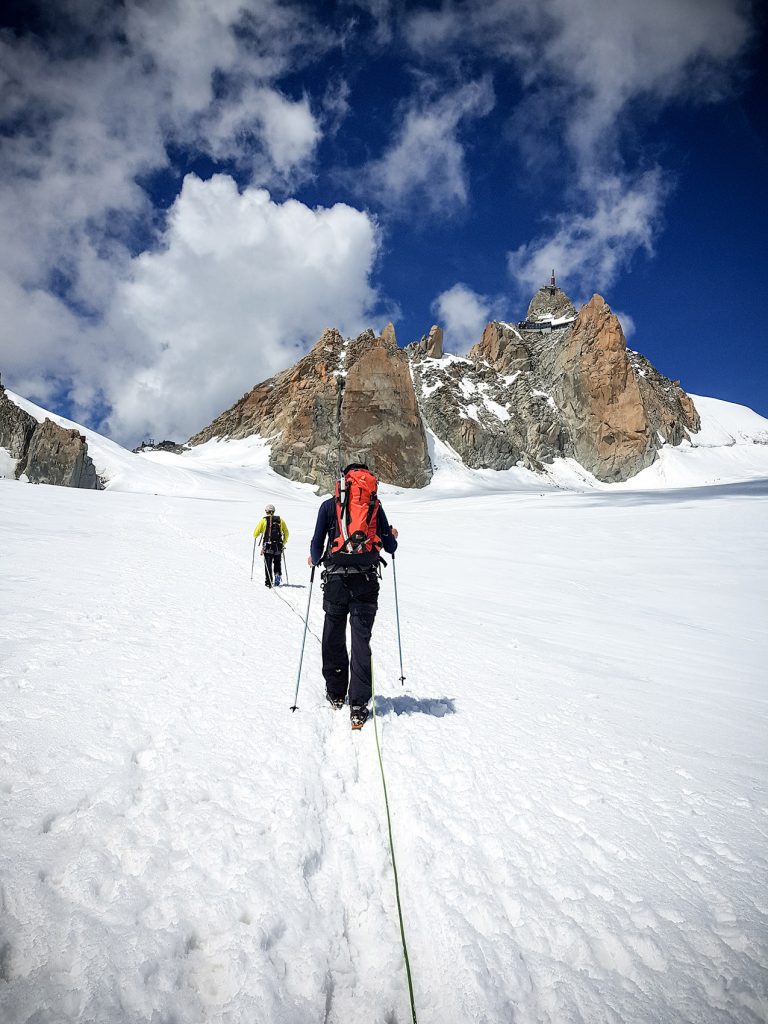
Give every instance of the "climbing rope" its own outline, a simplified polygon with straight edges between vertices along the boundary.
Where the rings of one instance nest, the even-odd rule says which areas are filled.
[[[413,1024],[417,1024],[417,1020],[410,964],[404,927],[401,905],[398,877],[393,838],[392,827],[385,775],[378,732],[374,683],[373,659],[371,657],[371,683],[374,732],[383,789],[388,829],[389,846],[394,878],[396,900],[401,938],[408,985],[410,1004]]]

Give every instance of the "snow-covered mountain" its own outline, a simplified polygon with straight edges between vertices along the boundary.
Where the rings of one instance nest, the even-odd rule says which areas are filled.
[[[347,340],[336,329],[326,329],[312,349],[293,366],[258,384],[189,441],[195,445],[217,438],[243,438],[255,435],[270,438],[272,468],[289,478],[330,487],[338,470],[339,452],[367,462],[383,481],[402,486],[426,486],[431,476],[427,429],[472,468],[505,470],[521,466],[538,472],[562,459],[572,459],[602,482],[623,482],[654,463],[663,445],[678,445],[700,429],[699,411],[679,383],[662,376],[640,353],[628,351],[620,321],[600,295],[596,295],[578,311],[554,282],[535,293],[525,320],[516,325],[493,321],[464,358],[443,353],[441,329],[436,325],[418,342],[400,349],[391,322],[377,335],[372,329]]]

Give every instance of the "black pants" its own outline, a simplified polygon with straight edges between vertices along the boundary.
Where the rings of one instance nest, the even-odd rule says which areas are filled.
[[[343,699],[349,690],[349,705],[364,705],[371,699],[371,661],[370,640],[377,607],[379,584],[374,572],[344,575],[328,574],[325,585],[323,605],[325,612],[322,646],[323,674],[329,696]],[[351,675],[346,643],[346,628],[348,615],[351,628]]]
[[[265,549],[264,556],[265,584],[271,586],[274,576],[282,574],[281,561],[281,551],[269,551]]]

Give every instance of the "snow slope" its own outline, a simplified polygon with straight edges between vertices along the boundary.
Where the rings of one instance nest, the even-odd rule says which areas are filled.
[[[402,534],[397,563],[406,687],[400,687],[391,568],[386,573],[374,635],[379,724],[393,818],[403,905],[419,1022],[752,1023],[768,1020],[768,779],[766,479],[704,488],[565,491],[523,472],[471,474],[441,448],[436,481],[422,492],[388,490],[385,507]],[[410,1021],[374,735],[370,724],[359,734],[325,705],[320,671],[321,593],[313,591],[298,713],[291,713],[308,580],[305,556],[318,498],[267,470],[264,446],[211,444],[182,457],[97,453],[115,474],[103,493],[0,482],[0,718],[4,739],[0,752],[0,1019],[5,1024],[97,1021],[101,1024],[305,1024]],[[291,529],[287,561],[291,586],[275,593],[250,580],[251,532],[266,500],[274,500]],[[764,446],[749,444],[748,471],[756,476]]]

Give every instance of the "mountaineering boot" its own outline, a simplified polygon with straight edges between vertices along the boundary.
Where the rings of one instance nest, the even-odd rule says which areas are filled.
[[[329,704],[336,710],[341,709],[344,705],[344,698],[335,697],[330,694],[326,690],[326,698]]]
[[[274,584],[277,588],[281,585],[281,575],[279,574],[275,574],[274,580]]]
[[[367,705],[350,705],[350,719],[352,729],[361,729],[369,716]]]

